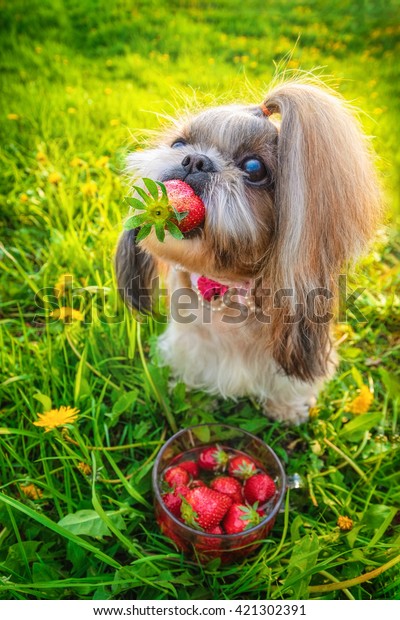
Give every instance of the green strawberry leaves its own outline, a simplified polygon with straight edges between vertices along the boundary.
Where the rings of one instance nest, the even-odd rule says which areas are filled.
[[[189,211],[180,212],[178,211],[173,207],[172,207],[175,217],[179,223],[181,221],[189,214]]]
[[[155,230],[157,238],[160,242],[163,242],[165,238],[165,233],[164,228],[162,224],[155,224]]]
[[[128,230],[142,226],[146,220],[147,216],[144,212],[140,214],[129,217],[125,222],[124,227],[127,231]]]
[[[139,241],[143,239],[149,235],[151,231],[152,225],[150,224],[144,224],[136,236],[136,241]]]
[[[194,529],[201,531],[204,529],[198,524],[198,514],[185,498],[182,496],[180,496],[182,500],[181,509],[181,516],[185,523]]]
[[[171,235],[176,239],[180,240],[183,236],[182,232],[179,229],[172,221],[167,221],[166,224],[166,228]]]
[[[148,178],[144,178],[143,181],[150,194],[153,198],[154,200],[158,200],[159,196],[159,192],[158,187],[161,186],[151,179]],[[162,197],[166,197],[166,191],[164,196],[164,193]]]
[[[128,204],[133,208],[142,210],[143,208],[143,202],[136,198],[132,197],[126,197],[125,199]]]
[[[245,521],[246,525],[245,529],[249,529],[253,527],[259,523],[261,519],[260,515],[257,511],[258,506],[258,502],[254,502],[253,506],[241,506],[240,509],[243,514],[238,519]]]
[[[129,230],[140,228],[135,240],[140,241],[148,236],[154,227],[155,233],[157,238],[160,242],[164,242],[166,229],[174,238],[179,240],[184,238],[183,234],[180,230],[178,224],[188,215],[189,211],[181,212],[177,211],[170,202],[167,193],[167,189],[163,183],[154,181],[148,178],[143,178],[143,182],[147,190],[147,193],[141,186],[134,186],[133,188],[141,199],[130,197],[125,198],[130,207],[140,212],[129,216],[124,224],[124,229]]]

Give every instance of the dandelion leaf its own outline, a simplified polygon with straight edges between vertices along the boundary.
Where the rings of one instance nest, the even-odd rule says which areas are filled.
[[[101,538],[110,535],[110,531],[106,524],[102,520],[95,510],[85,509],[76,512],[68,514],[59,521],[58,524],[72,533],[78,535],[83,535],[90,536],[94,538]],[[113,512],[106,512],[107,516],[113,521],[114,525],[120,529],[124,529],[125,525],[121,516]]]
[[[317,535],[313,533],[311,535],[307,535],[300,539],[296,544],[291,555],[287,571],[287,576],[283,585],[283,591],[289,600],[302,600],[308,598],[308,586],[312,575],[313,569],[318,559],[319,547],[319,543]]]

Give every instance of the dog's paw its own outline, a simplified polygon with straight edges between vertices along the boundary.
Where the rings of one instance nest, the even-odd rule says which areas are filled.
[[[307,422],[309,418],[309,408],[315,405],[315,399],[310,399],[309,402],[300,404],[298,403],[277,403],[268,399],[263,406],[264,413],[268,418],[282,422],[291,425],[298,425]]]

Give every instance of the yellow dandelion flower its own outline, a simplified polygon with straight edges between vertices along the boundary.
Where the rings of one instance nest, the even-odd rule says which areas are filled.
[[[90,476],[92,473],[92,468],[87,464],[83,462],[79,462],[77,466],[78,470],[84,475],[86,476]]]
[[[24,486],[21,486],[20,488],[23,494],[28,498],[34,500],[42,499],[43,495],[43,494],[42,490],[32,483]]]
[[[69,323],[73,320],[84,321],[84,316],[81,312],[70,307],[62,307],[55,310],[51,313],[51,316],[56,319],[60,319],[64,321]]]
[[[102,168],[105,168],[107,165],[110,158],[108,157],[110,156],[103,156],[99,157],[95,163],[95,166]]]
[[[71,94],[75,91],[75,88],[71,86],[67,86],[65,89],[66,93]]]
[[[63,295],[66,289],[68,288],[72,288],[73,276],[72,274],[68,273],[66,274],[62,274],[58,279],[54,286],[54,293],[57,297],[58,298]]]
[[[38,420],[32,423],[36,426],[45,428],[45,432],[48,432],[53,429],[57,427],[64,426],[75,422],[78,416],[79,410],[75,408],[62,406],[58,409],[53,409],[49,411],[42,414],[38,414]]]
[[[111,88],[105,88],[104,90],[104,94],[107,95],[113,94],[111,93],[113,92]]]
[[[354,334],[352,327],[347,323],[337,323],[334,327],[334,331],[335,335],[338,339],[345,336],[351,338]]]
[[[14,113],[10,113],[8,114],[7,115],[7,119],[10,120],[15,121],[20,119],[20,116],[18,114]]]
[[[72,115],[77,113],[77,109],[73,107],[69,107],[67,110],[67,113]]]
[[[345,532],[349,531],[353,528],[354,524],[353,520],[350,518],[346,516],[339,516],[339,517],[337,521],[337,525],[340,529],[341,531]]]
[[[118,126],[120,124],[120,120],[118,119],[111,119],[110,121],[110,125],[113,127]]]
[[[98,187],[95,181],[91,180],[81,185],[81,191],[83,195],[89,197],[93,197],[97,194],[98,188]]]
[[[319,407],[314,406],[309,409],[309,415],[310,419],[314,419],[318,417],[320,409],[319,408]]]
[[[36,155],[36,160],[41,163],[43,163],[47,162],[47,157],[45,153],[41,151],[39,151]]]
[[[61,174],[57,172],[51,172],[48,177],[48,181],[50,184],[57,185],[61,182],[62,178]]]
[[[367,385],[363,385],[358,394],[349,405],[349,411],[354,414],[362,414],[368,412],[369,409],[373,401],[374,397]]]
[[[69,162],[71,167],[87,167],[87,163],[82,159],[78,157],[74,157]]]
[[[35,51],[37,54],[41,54],[42,52],[42,47],[38,46],[36,48],[35,46]]]
[[[28,202],[29,198],[27,194],[25,193],[24,193],[20,195],[20,198],[21,202],[25,203]]]
[[[113,61],[111,59],[107,59],[105,63],[107,67],[109,67],[113,65]]]

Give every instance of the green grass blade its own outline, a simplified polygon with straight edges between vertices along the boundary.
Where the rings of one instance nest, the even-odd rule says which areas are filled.
[[[4,493],[0,492],[0,502],[1,502],[15,510],[24,514],[44,527],[51,530],[60,536],[73,542],[94,554],[100,560],[112,567],[117,569],[122,568],[120,564],[112,558],[83,539],[69,532],[61,527],[44,515],[36,512],[27,506],[10,497],[6,496]]]

